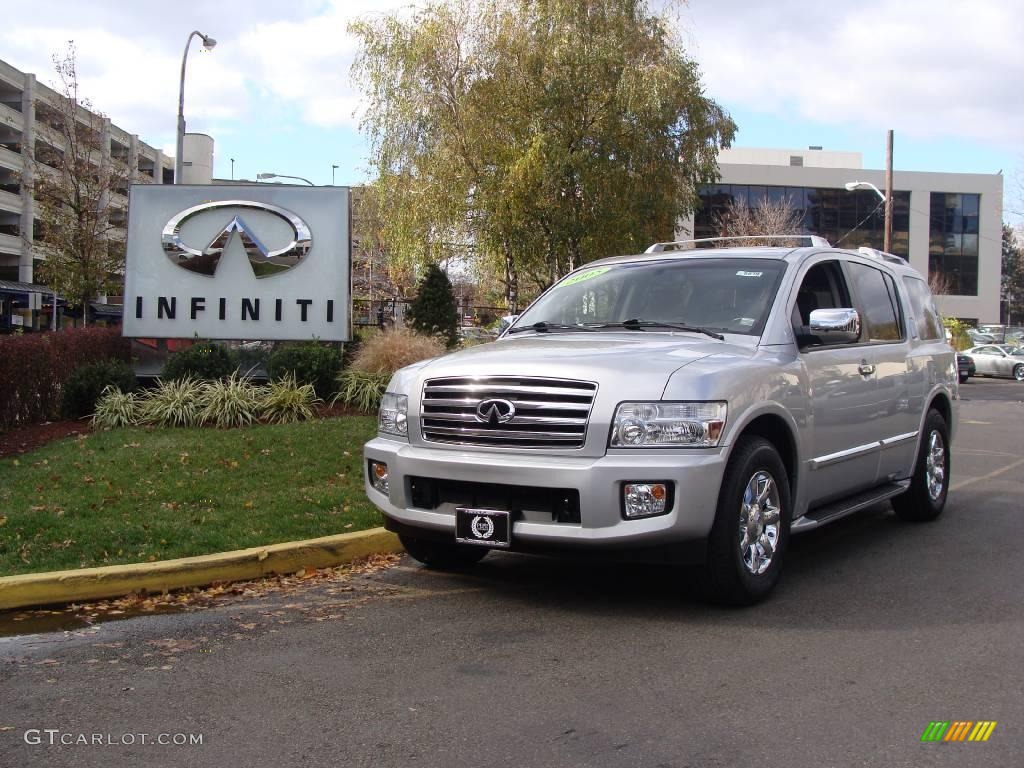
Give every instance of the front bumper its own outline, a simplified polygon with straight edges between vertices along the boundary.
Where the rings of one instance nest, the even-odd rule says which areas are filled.
[[[513,549],[538,550],[546,548],[623,549],[653,547],[705,540],[712,526],[726,459],[727,448],[683,450],[617,450],[598,458],[539,455],[523,451],[516,454],[420,447],[378,436],[364,446],[363,474],[367,496],[401,532],[420,530],[433,539],[439,534],[455,539],[455,503],[442,503],[432,510],[412,505],[411,477],[536,488],[575,489],[579,494],[580,522],[556,522],[552,516],[525,511],[512,523]],[[641,519],[622,519],[622,484],[633,481],[668,481],[674,484],[673,507],[664,515]],[[387,496],[370,486],[366,463],[371,460],[387,463],[390,489]]]

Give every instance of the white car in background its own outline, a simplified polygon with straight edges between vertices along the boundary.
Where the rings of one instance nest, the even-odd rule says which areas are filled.
[[[963,354],[969,355],[975,362],[977,376],[989,376],[1008,377],[1020,381],[1024,381],[1024,349],[1006,344],[985,344],[965,350]]]

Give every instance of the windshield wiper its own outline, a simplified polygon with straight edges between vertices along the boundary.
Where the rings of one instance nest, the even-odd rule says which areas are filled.
[[[595,328],[580,324],[573,324],[553,323],[545,321],[540,321],[529,325],[513,327],[507,331],[506,335],[510,335],[519,332],[531,330],[541,333],[545,333],[554,330],[569,330],[592,331],[596,330]]]
[[[718,340],[723,340],[726,338],[721,334],[702,327],[676,323],[645,320],[633,318],[619,323],[605,323],[595,327],[600,329],[607,328],[623,328],[627,330],[642,330],[645,328],[668,328],[681,331],[688,332],[702,333]]]

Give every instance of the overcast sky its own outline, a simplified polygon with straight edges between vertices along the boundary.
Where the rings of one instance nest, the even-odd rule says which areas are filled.
[[[1018,174],[1024,169],[1024,105],[1019,86],[1024,80],[1024,14],[1018,3],[1001,0],[859,0],[855,4],[806,0],[694,0],[679,13],[684,42],[702,69],[707,92],[730,111],[740,127],[735,146],[799,148],[814,144],[837,150],[862,151],[866,167],[882,167],[885,129],[896,130],[895,169]],[[331,165],[338,165],[336,183],[360,182],[366,175],[366,146],[358,131],[358,96],[348,78],[355,45],[345,26],[351,18],[409,5],[391,0],[176,0],[35,0],[7,5],[0,34],[0,58],[48,83],[53,81],[51,56],[72,38],[77,44],[82,91],[120,126],[173,154],[180,60],[186,36],[195,27],[219,40],[209,54],[193,43],[186,87],[186,116],[189,130],[210,133],[216,140],[215,174],[227,177],[234,157],[236,177],[254,178],[262,170],[305,176],[319,184],[331,182]]]

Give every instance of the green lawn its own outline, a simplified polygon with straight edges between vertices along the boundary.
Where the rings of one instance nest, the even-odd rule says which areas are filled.
[[[374,417],[357,416],[287,425],[259,426],[231,430],[136,428],[93,433],[87,437],[59,441],[15,459],[0,459],[0,575],[177,558],[360,530],[381,525],[381,516],[365,497],[362,484],[362,445],[375,431]]]

